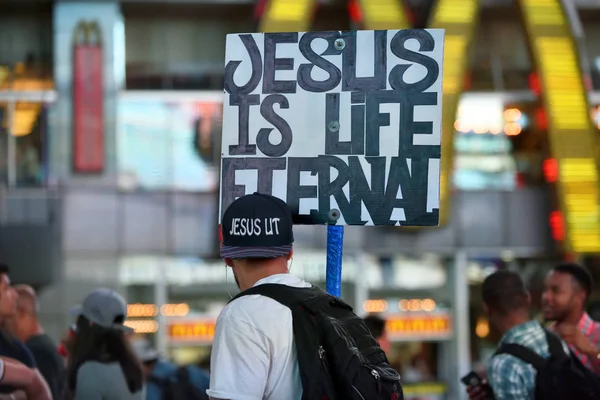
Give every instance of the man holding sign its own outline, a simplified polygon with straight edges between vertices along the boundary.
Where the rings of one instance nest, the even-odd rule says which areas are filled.
[[[288,265],[293,253],[292,213],[283,201],[273,196],[255,193],[240,197],[229,206],[223,215],[221,255],[232,270],[237,284],[242,291],[222,311],[217,320],[211,358],[211,377],[210,388],[207,392],[211,399],[234,400],[273,400],[370,399],[401,399],[402,393],[397,372],[390,367],[385,354],[369,331],[363,320],[356,316],[350,307],[338,299],[288,273]]]
[[[292,223],[407,226],[438,226],[443,31],[437,30],[234,34],[227,37],[220,207],[223,240],[221,254],[242,290],[218,316],[212,359],[210,398],[234,400],[403,399],[400,378],[367,328],[344,301],[285,273],[292,254]]]

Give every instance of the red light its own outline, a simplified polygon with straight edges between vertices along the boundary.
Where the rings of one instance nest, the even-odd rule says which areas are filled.
[[[471,89],[472,81],[472,74],[470,73],[466,73],[463,82],[464,87],[464,91],[468,91]]]
[[[361,23],[363,19],[362,11],[359,3],[358,0],[350,0],[348,3],[348,9],[350,20],[354,23]]]
[[[261,19],[265,11],[269,0],[258,0],[255,7],[254,14],[254,18],[258,20],[259,19]]]
[[[547,182],[550,183],[556,182],[558,178],[559,171],[558,170],[558,164],[556,160],[557,159],[546,159],[543,163],[543,172]]]
[[[535,119],[537,128],[541,130],[547,130],[548,126],[548,123],[547,114],[544,108],[541,107],[535,110]]]
[[[531,73],[528,80],[529,82],[529,87],[536,95],[540,95],[541,91],[541,86],[540,82],[539,77],[536,73]]]
[[[520,172],[519,172],[517,173],[516,174],[516,182],[517,188],[522,188],[526,186],[526,180],[524,174]]]
[[[589,73],[588,75],[587,73],[585,74],[584,75],[584,84],[586,91],[593,91],[593,87],[592,80]]]
[[[407,20],[410,25],[414,25],[415,20],[415,16],[411,9],[407,7],[405,7],[404,10],[407,17]]]
[[[565,236],[564,225],[563,217],[561,212],[557,211],[550,212],[549,220],[552,238],[557,241],[563,241]]]

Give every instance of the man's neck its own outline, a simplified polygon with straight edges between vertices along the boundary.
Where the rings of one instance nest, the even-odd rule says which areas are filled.
[[[502,335],[504,335],[513,328],[517,326],[525,323],[529,321],[530,319],[528,315],[521,313],[516,314],[508,315],[503,320],[498,323],[498,329]]]
[[[24,342],[30,339],[35,336],[41,335],[45,333],[43,329],[39,323],[35,322],[32,326],[27,332],[25,336],[25,337],[19,339]]]
[[[569,314],[563,321],[557,321],[558,324],[570,325],[574,325],[577,326],[582,318],[584,316],[585,312],[584,310],[577,310],[570,313]]]
[[[242,288],[241,286],[241,290],[245,290],[250,288],[254,286],[257,282],[261,280],[269,277],[275,275],[287,273],[289,272],[287,271],[271,272],[269,270],[269,272],[253,274],[245,279],[243,285],[240,281]]]

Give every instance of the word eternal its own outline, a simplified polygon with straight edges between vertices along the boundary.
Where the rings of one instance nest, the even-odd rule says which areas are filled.
[[[232,218],[232,225],[229,234],[233,236],[260,236],[264,230],[264,235],[270,236],[275,235],[279,235],[279,224],[280,218],[265,218],[261,220],[260,218]]]
[[[277,185],[286,184],[286,202],[297,219],[296,223],[324,224],[328,222],[328,213],[331,208],[331,198],[334,198],[347,225],[364,225],[369,222],[362,218],[362,204],[366,208],[374,225],[394,225],[398,222],[409,225],[431,226],[437,224],[438,211],[427,212],[429,158],[439,158],[439,148],[423,147],[438,153],[423,154],[412,159],[409,167],[408,159],[401,157],[391,157],[389,169],[386,173],[386,157],[371,157],[349,156],[347,162],[335,156],[266,158],[248,158],[230,157],[222,159],[222,204],[229,204],[246,193],[246,185],[236,181],[236,171],[245,170],[256,170],[258,178],[257,183],[257,192],[273,195],[273,176],[275,170],[286,170],[286,182],[278,181]],[[313,210],[305,217],[300,215],[300,200],[315,198],[319,201],[317,210]],[[300,175],[305,172],[317,177],[318,183],[314,185],[300,185]],[[392,219],[394,208],[403,209],[405,217],[404,222]],[[370,166],[370,173],[364,173],[359,157],[364,159]],[[246,230],[255,229],[253,223],[247,222]],[[349,185],[349,196],[345,194],[343,188]],[[403,195],[399,199],[399,190]],[[336,170],[337,174],[333,173],[332,168]]]

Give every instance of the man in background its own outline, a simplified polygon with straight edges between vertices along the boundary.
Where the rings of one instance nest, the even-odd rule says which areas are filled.
[[[146,400],[161,400],[166,398],[174,400],[182,399],[191,400],[201,400],[208,399],[206,391],[209,387],[210,380],[209,375],[198,367],[193,365],[181,367],[162,359],[158,351],[151,347],[150,343],[146,340],[133,340],[132,342],[135,352],[142,364],[147,381],[146,396]]]
[[[529,315],[530,297],[521,279],[516,273],[508,271],[498,271],[488,276],[482,284],[482,290],[483,306],[493,329],[497,330],[502,336],[498,346],[508,343],[518,344],[527,348],[544,358],[548,358],[550,353],[545,330],[537,321],[531,320]],[[534,367],[509,354],[498,354],[490,360],[487,371],[487,376],[496,400],[528,400],[534,398],[536,379],[536,371]],[[483,387],[469,387],[471,399],[483,397],[484,393],[478,393]]]
[[[14,359],[15,360],[34,370],[35,373],[38,373],[34,359],[31,353],[25,345],[20,341],[12,336],[6,329],[6,325],[10,320],[16,316],[17,308],[17,293],[11,285],[9,274],[9,267],[5,264],[0,264],[0,323],[3,327],[0,331],[0,356]],[[0,394],[13,394],[17,388],[11,386],[0,384]]]
[[[378,341],[380,346],[385,352],[388,356],[391,349],[391,343],[389,340],[385,329],[386,325],[386,320],[381,317],[377,315],[369,315],[363,319],[365,323],[369,329],[373,337]]]
[[[12,334],[26,345],[33,355],[35,361],[38,368],[48,384],[52,393],[53,397],[58,399],[64,385],[65,373],[64,361],[58,352],[57,347],[50,337],[45,333],[37,317],[38,306],[36,294],[34,289],[27,285],[19,285],[14,287],[18,297],[16,315],[7,321],[7,326]]]
[[[566,341],[583,364],[600,376],[600,323],[593,321],[585,310],[589,297],[593,290],[593,280],[589,271],[582,266],[574,263],[560,264],[552,269],[546,278],[542,298],[542,311],[545,319],[554,322],[552,329]]]

